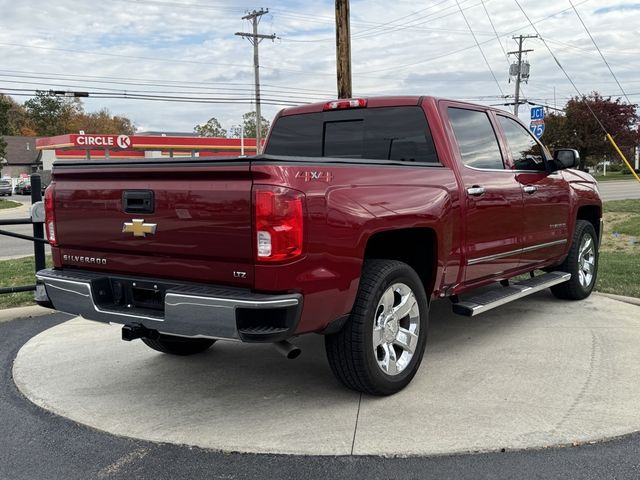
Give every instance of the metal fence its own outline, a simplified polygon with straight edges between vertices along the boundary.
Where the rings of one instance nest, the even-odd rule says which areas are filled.
[[[0,229],[0,235],[22,239],[33,242],[34,246],[35,269],[34,274],[34,282],[35,280],[35,272],[46,268],[45,245],[49,243],[44,237],[44,219],[43,217],[44,207],[42,203],[42,184],[40,175],[34,173],[31,177],[31,218],[4,219],[0,219],[0,226],[20,225],[29,224],[33,224],[33,236],[29,236]],[[35,283],[30,285],[7,287],[0,288],[0,294],[35,291],[36,287]]]

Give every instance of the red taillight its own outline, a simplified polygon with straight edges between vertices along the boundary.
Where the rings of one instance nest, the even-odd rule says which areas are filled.
[[[331,110],[343,109],[360,108],[364,108],[367,104],[367,99],[348,99],[332,101],[325,104],[323,109],[324,111]]]
[[[255,191],[254,204],[256,235],[256,260],[263,262],[270,262],[288,260],[301,255],[303,240],[303,203],[304,195],[299,192],[282,187],[258,186]]]
[[[51,246],[57,246],[57,240],[55,224],[54,199],[54,184],[52,183],[46,188],[44,197],[45,211],[45,229],[47,237]]]

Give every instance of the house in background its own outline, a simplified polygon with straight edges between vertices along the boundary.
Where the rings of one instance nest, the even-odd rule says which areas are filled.
[[[42,170],[41,152],[36,149],[36,138],[23,136],[4,136],[7,146],[5,150],[6,154],[5,159],[1,166],[2,171],[1,176],[8,177],[17,178],[21,176],[28,175]]]

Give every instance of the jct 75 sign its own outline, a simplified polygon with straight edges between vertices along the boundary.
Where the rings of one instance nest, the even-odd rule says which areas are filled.
[[[529,128],[534,135],[539,139],[543,135],[545,126],[544,121],[544,108],[540,106],[531,108],[531,120]]]

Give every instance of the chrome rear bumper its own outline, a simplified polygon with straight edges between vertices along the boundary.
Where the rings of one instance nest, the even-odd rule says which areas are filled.
[[[301,294],[271,295],[253,293],[248,290],[182,283],[173,281],[106,275],[101,273],[72,270],[45,269],[37,272],[37,278],[44,286],[47,296],[54,308],[63,312],[79,315],[87,319],[106,323],[129,324],[138,324],[152,330],[171,335],[235,340],[251,342],[273,342],[287,339],[293,334],[299,320],[302,304]]]

